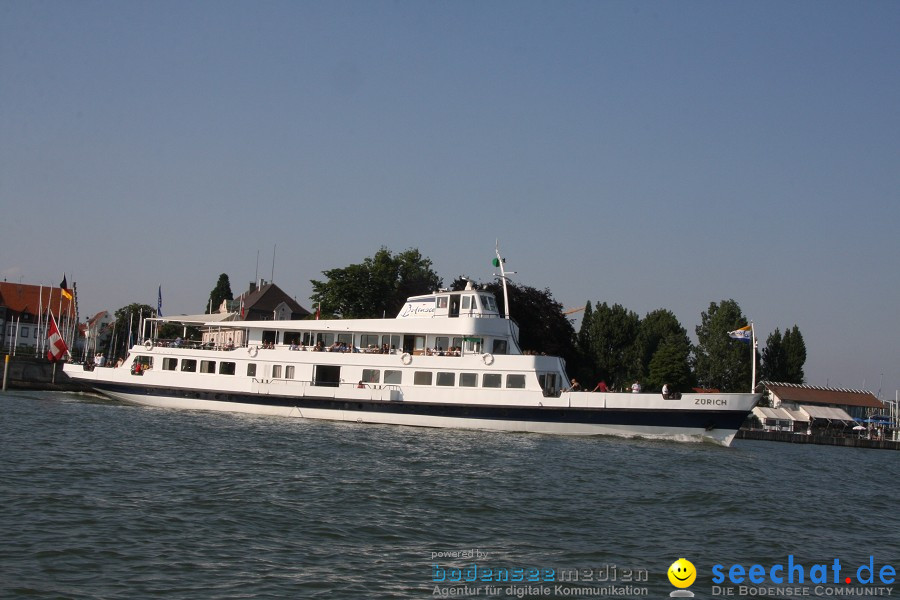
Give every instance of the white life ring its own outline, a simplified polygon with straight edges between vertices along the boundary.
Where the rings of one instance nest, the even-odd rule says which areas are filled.
[[[494,356],[490,353],[484,353],[482,356],[483,360],[486,365],[490,365],[493,364],[494,360]]]
[[[412,362],[412,358],[410,354],[406,352],[404,352],[401,356],[401,360],[404,365],[408,365]]]
[[[146,341],[145,339],[144,345],[145,349],[149,351],[150,349],[151,351],[154,346],[153,342],[151,339],[147,339]]]
[[[258,347],[254,346],[248,346],[248,350],[247,351],[250,357],[256,357],[258,353]]]

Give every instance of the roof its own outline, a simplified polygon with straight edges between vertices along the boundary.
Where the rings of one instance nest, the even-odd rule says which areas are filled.
[[[106,318],[111,318],[108,312],[104,310],[99,312],[93,316],[88,319],[88,325],[93,326],[103,319]]]
[[[863,390],[857,390],[819,387],[785,383],[767,382],[763,381],[762,385],[781,400],[803,404],[836,405],[883,409],[884,405],[870,392]]]
[[[34,315],[45,312],[49,303],[51,311],[56,315],[68,313],[73,302],[63,296],[59,287],[4,282],[0,282],[0,306],[4,306],[16,313],[28,313]]]
[[[273,283],[267,283],[260,288],[251,292],[246,292],[242,295],[244,302],[244,311],[249,312],[250,310],[271,313],[283,302],[291,311],[301,316],[306,316],[312,314]]]

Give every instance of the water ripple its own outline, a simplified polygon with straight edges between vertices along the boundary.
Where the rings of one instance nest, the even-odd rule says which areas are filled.
[[[88,396],[38,393],[0,395],[3,425],[0,429],[0,520],[5,541],[0,547],[0,596],[16,598],[337,598],[419,598],[431,595],[432,564],[464,567],[474,559],[433,556],[476,548],[488,553],[487,565],[588,568],[610,565],[651,570],[650,595],[665,596],[671,589],[663,574],[675,557],[688,556],[698,567],[737,562],[771,564],[791,555],[810,562],[839,556],[850,562],[873,554],[896,562],[900,554],[900,518],[895,510],[899,469],[894,452],[739,441],[731,450],[708,445],[607,438],[574,438],[364,425],[131,407]],[[697,580],[709,585],[709,572],[701,572]]]

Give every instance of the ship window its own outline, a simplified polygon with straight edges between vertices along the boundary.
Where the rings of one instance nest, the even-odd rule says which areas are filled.
[[[331,346],[334,342],[334,333],[316,333],[316,342],[322,342],[325,347]]]
[[[202,360],[200,366],[200,373],[215,373],[215,368],[216,364],[215,361]]]
[[[314,368],[313,378],[314,377],[313,385],[327,387],[338,387],[341,380],[340,374],[341,368],[339,365],[316,365]]]
[[[382,345],[387,345],[389,349],[394,350],[401,347],[401,336],[397,335],[382,335]]]
[[[555,396],[558,388],[557,375],[556,373],[548,373],[539,375],[539,384],[540,384],[545,396]]]
[[[500,388],[502,381],[502,376],[499,374],[483,374],[482,387],[487,388]]]
[[[166,357],[168,358],[163,358],[162,366],[163,370],[173,371],[176,370],[178,360],[174,358]]]
[[[302,332],[292,331],[284,332],[283,337],[285,344],[294,345],[301,345],[302,341]]]
[[[277,332],[269,330],[264,330],[262,334],[262,342],[265,344],[277,344]]]
[[[460,373],[460,387],[477,387],[477,373]]]
[[[256,364],[254,363],[249,363],[247,366],[247,376],[251,377],[255,377],[256,375]]]
[[[360,345],[363,349],[370,348],[377,348],[379,343],[378,340],[378,335],[366,334],[360,334]]]
[[[480,353],[482,349],[483,342],[483,338],[470,338],[466,337],[468,338],[463,338],[465,352],[470,353]]]
[[[353,346],[353,333],[341,333],[343,334],[338,334],[337,338],[338,342],[341,342],[351,347]]]
[[[525,389],[525,375],[521,374],[508,374],[506,381],[506,387],[508,388]]]
[[[462,299],[462,309],[465,310],[469,310],[471,306],[471,297],[469,296],[463,296]]]
[[[415,371],[414,374],[414,385],[432,385],[433,375],[432,371]]]
[[[236,371],[236,363],[232,362],[226,362],[222,361],[219,366],[219,373],[227,375],[234,375]]]
[[[439,336],[435,338],[435,350],[448,351],[450,347],[449,337],[443,336]]]
[[[399,385],[402,381],[402,371],[396,370],[385,370],[384,375],[384,384],[390,384]]]
[[[437,308],[444,309],[446,309],[448,305],[448,299],[446,296],[442,296],[437,298]]]
[[[494,339],[493,342],[493,354],[502,355],[507,354],[508,350],[508,344],[507,340],[501,339]]]
[[[295,366],[293,365],[288,365],[286,366],[285,367],[285,379],[294,379],[295,373]]]
[[[495,303],[494,297],[489,295],[480,295],[482,307],[489,312],[498,312],[497,307]]]
[[[362,381],[365,383],[379,383],[380,379],[380,371],[376,369],[363,369],[362,376]]]
[[[193,359],[183,359],[181,362],[181,372],[195,372],[197,365],[197,361]]]
[[[281,378],[282,370],[282,366],[280,365],[273,365],[272,368],[272,378],[275,379]]]
[[[438,372],[437,375],[436,384],[439,386],[455,386],[455,373],[449,372]]]

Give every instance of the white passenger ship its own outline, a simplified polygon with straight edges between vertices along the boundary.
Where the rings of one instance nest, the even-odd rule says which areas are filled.
[[[205,326],[208,333],[214,330],[225,345],[187,345],[150,338],[131,348],[126,362],[117,368],[65,364],[66,374],[117,400],[158,407],[230,411],[355,422],[581,435],[597,434],[687,440],[710,440],[728,446],[760,394],[691,393],[670,399],[658,394],[566,391],[568,380],[562,358],[523,353],[518,344],[518,326],[511,320],[501,316],[493,294],[470,287],[464,291],[444,291],[409,298],[395,319],[370,319],[237,321]],[[192,324],[186,317],[156,320]]]

